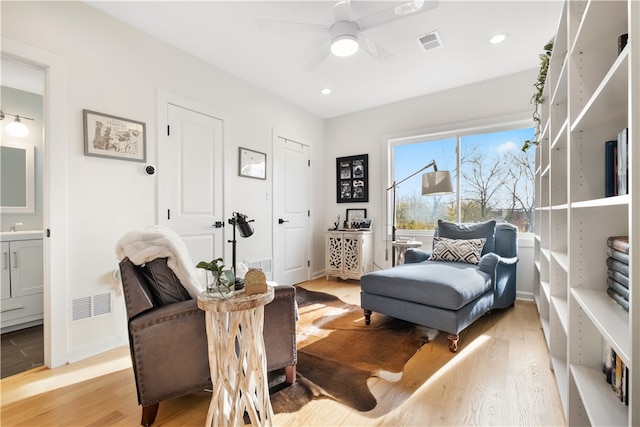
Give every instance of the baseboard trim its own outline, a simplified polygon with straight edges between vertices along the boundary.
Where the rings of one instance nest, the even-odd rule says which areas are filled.
[[[519,300],[531,301],[532,303],[534,300],[534,296],[532,292],[528,292],[516,291],[516,299]]]

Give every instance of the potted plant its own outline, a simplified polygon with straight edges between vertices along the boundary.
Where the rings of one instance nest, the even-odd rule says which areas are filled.
[[[521,150],[526,152],[532,145],[538,145],[541,131],[541,115],[539,110],[540,106],[544,101],[543,93],[546,81],[551,55],[552,54],[554,41],[552,40],[543,47],[544,52],[540,56],[540,69],[537,80],[534,84],[535,90],[534,94],[531,99],[531,102],[535,107],[533,114],[533,119],[536,124],[535,134],[533,140],[525,140]]]
[[[228,298],[232,296],[234,292],[234,278],[231,270],[228,269],[224,270],[223,258],[217,258],[210,262],[202,261],[197,264],[195,268],[200,268],[205,270],[206,291],[211,296],[215,297]]]

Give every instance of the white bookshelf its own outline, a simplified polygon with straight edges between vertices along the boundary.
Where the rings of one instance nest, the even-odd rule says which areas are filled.
[[[640,426],[640,251],[635,250],[640,239],[640,1],[567,0],[559,24],[544,91],[546,101],[542,106],[542,132],[536,152],[536,206],[534,294],[550,355],[550,366],[554,371],[568,425],[607,426]],[[606,239],[615,235],[628,235],[631,243],[629,312],[625,311],[607,295]],[[629,195],[604,198],[604,142],[616,139],[622,128],[628,128],[629,154]],[[602,374],[602,348],[605,343],[611,346],[630,370],[629,406],[620,403]],[[618,36],[628,32],[628,43],[622,52],[618,53]]]

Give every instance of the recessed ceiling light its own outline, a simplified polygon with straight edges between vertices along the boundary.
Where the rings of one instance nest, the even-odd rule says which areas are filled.
[[[323,95],[328,95],[332,93],[332,90],[329,88],[323,88],[318,91]]]
[[[489,41],[492,44],[498,44],[506,40],[509,35],[508,33],[500,33],[491,37]]]

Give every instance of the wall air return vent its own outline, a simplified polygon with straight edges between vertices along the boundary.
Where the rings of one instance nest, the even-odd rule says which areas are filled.
[[[249,268],[255,268],[259,269],[263,271],[263,273],[268,274],[272,273],[272,262],[271,258],[267,258],[265,259],[256,260],[250,261],[246,261],[245,259],[245,265]]]
[[[434,31],[417,37],[417,39],[420,44],[425,51],[428,51],[442,46],[442,41],[438,32]]]
[[[106,293],[76,298],[72,300],[72,321],[77,321],[94,317],[110,314],[112,313],[113,292]]]

